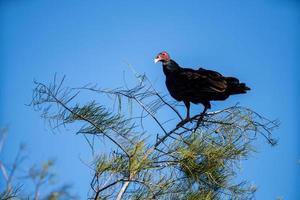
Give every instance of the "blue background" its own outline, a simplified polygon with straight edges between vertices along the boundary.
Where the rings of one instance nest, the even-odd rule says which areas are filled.
[[[13,0],[9,1],[1,0],[0,5],[1,32],[0,43],[0,82],[1,86],[0,111],[0,125],[9,127],[9,134],[4,153],[0,158],[8,161],[13,159],[20,141],[26,143],[29,157],[26,163],[39,163],[48,158],[56,158],[56,171],[61,183],[73,183],[73,191],[85,200],[91,175],[81,160],[92,161],[90,151],[83,137],[72,135],[72,130],[67,130],[57,134],[52,134],[36,111],[24,104],[30,103],[34,79],[44,82],[50,82],[55,74],[67,76],[66,86],[79,86],[92,82],[104,87],[115,87],[123,85],[123,71],[128,71],[127,63],[131,63],[138,72],[147,74],[151,79],[156,81],[156,88],[165,93],[164,76],[160,65],[154,65],[153,59],[159,51],[167,50],[173,59],[183,66],[193,67],[197,68],[201,66],[218,71],[226,75],[236,76],[253,88],[248,94],[232,97],[227,102],[213,102],[213,109],[217,109],[240,102],[244,106],[249,107],[269,118],[281,120],[281,127],[274,132],[279,139],[279,145],[273,148],[262,141],[256,143],[259,152],[244,162],[240,178],[245,179],[258,186],[257,199],[274,199],[279,196],[287,200],[300,199],[299,190],[300,183],[299,120],[299,110],[298,103],[299,97],[300,31],[300,5],[298,1],[288,0],[254,0],[248,1],[236,0],[216,1],[212,0],[202,1],[97,1],[69,0],[61,1]],[[193,106],[192,111],[196,113],[203,109],[199,106]],[[108,148],[103,143],[101,148]],[[4,186],[1,178],[0,187]]]

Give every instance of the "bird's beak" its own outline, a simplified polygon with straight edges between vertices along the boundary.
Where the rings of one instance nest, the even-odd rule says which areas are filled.
[[[155,58],[154,61],[154,63],[156,63],[160,61],[160,59],[159,58]]]

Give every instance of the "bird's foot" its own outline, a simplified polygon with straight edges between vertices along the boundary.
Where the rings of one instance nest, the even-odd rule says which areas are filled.
[[[199,117],[198,119],[198,123],[201,122],[206,114],[207,113],[202,112]]]
[[[198,129],[198,128],[203,120],[203,119],[206,114],[203,112],[202,112],[199,117],[197,121],[196,128],[195,126],[195,130]]]
[[[188,116],[187,118],[186,118],[177,124],[176,128],[177,126],[177,128],[182,126],[191,120],[190,119]]]

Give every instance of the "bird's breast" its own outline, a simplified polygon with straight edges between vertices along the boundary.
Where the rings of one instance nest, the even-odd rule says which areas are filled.
[[[177,77],[175,76],[166,76],[166,86],[171,96],[178,101],[182,101],[183,100],[182,93],[182,92],[180,88],[183,88],[180,85],[180,83]]]

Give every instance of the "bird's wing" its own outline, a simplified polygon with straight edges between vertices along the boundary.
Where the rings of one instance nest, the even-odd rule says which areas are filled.
[[[184,82],[188,82],[191,88],[191,89],[196,90],[199,92],[215,93],[216,92],[223,92],[225,91],[227,87],[227,83],[225,77],[223,76],[219,73],[211,70],[208,70],[201,68],[197,70],[188,69],[184,69],[181,73],[182,75],[186,81]]]

